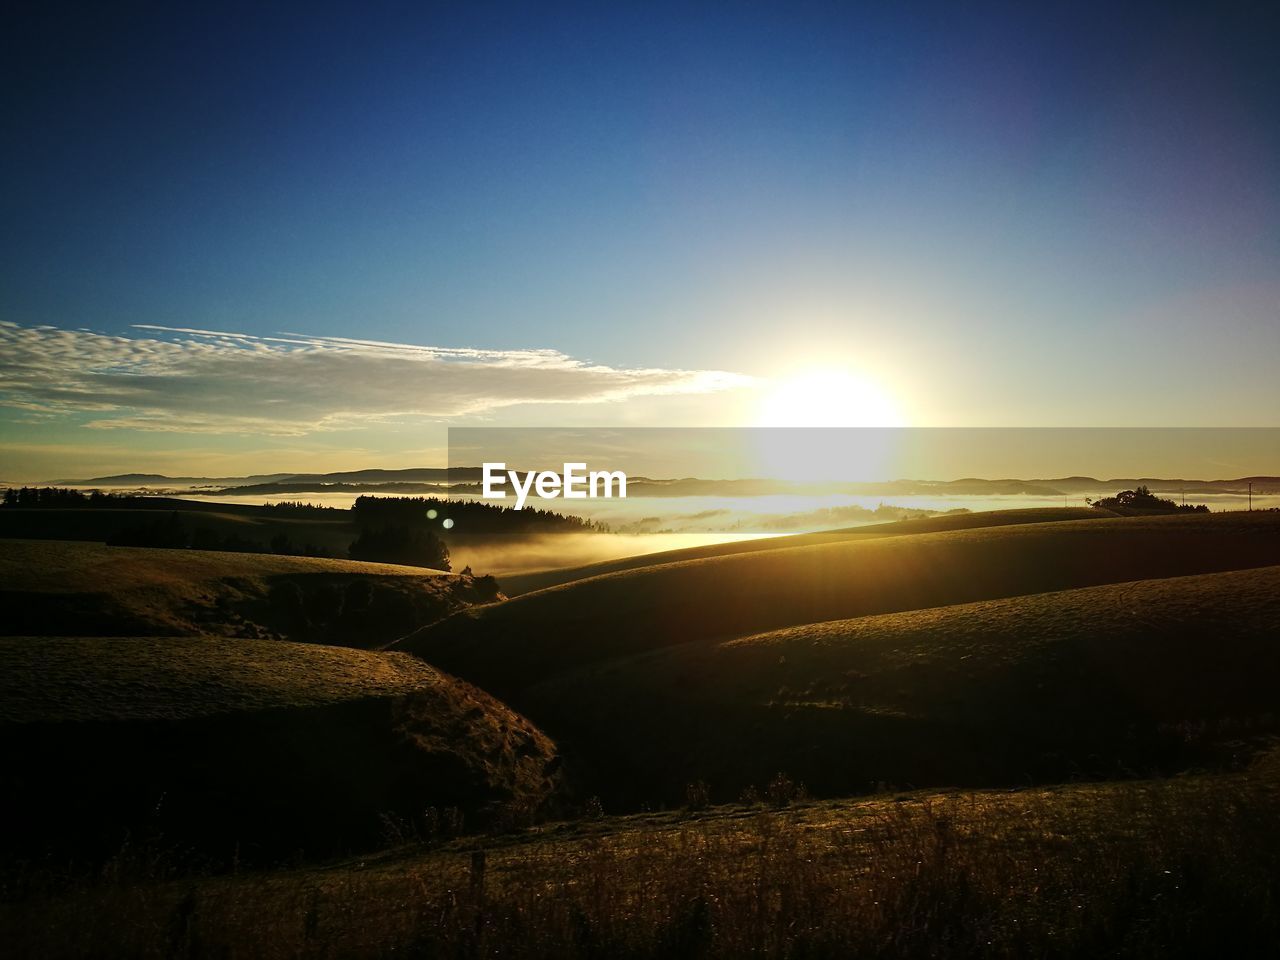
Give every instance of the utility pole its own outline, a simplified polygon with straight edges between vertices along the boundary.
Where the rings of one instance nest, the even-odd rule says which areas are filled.
[[[1249,504],[1248,508],[1250,513],[1252,510],[1252,483],[1251,480],[1248,484]]]

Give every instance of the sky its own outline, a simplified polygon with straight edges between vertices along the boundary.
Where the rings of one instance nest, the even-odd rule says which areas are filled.
[[[473,4],[15,4],[5,8],[0,57],[0,480],[137,471],[211,475],[441,463],[448,425],[719,426],[1276,426],[1280,401],[1280,78],[1274,14],[1263,4]]]

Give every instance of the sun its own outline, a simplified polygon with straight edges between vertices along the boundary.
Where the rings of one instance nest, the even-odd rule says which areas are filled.
[[[761,400],[756,424],[763,427],[901,427],[905,421],[898,404],[886,389],[870,377],[840,368],[814,368],[786,377],[767,390]]]
[[[761,428],[797,428],[757,430],[753,436],[757,475],[805,483],[885,479],[895,465],[900,431],[886,428],[902,427],[907,423],[894,396],[874,378],[844,368],[814,367],[785,377],[763,391],[756,421]],[[832,430],[855,428],[857,435],[835,435]]]

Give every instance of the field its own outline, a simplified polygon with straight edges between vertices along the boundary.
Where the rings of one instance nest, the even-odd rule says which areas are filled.
[[[13,812],[0,875],[0,939],[15,955],[178,957],[979,957],[1272,955],[1280,936],[1280,694],[1280,513],[1118,517],[1096,510],[961,515],[669,553],[550,573],[554,585],[495,600],[475,578],[358,562],[10,540],[0,542],[8,619],[0,645],[0,784]]]
[[[19,953],[51,958],[84,956],[103,950],[133,957],[324,957],[683,958],[996,957],[1000,958],[1265,956],[1280,934],[1275,885],[1280,839],[1275,828],[1276,758],[1268,753],[1244,772],[1120,784],[1081,784],[1026,790],[897,794],[852,801],[741,804],[709,810],[556,823],[509,836],[451,841],[436,849],[411,846],[318,868],[171,880],[166,861],[122,858],[99,876],[50,892],[30,881],[21,905],[0,906],[0,937]]]

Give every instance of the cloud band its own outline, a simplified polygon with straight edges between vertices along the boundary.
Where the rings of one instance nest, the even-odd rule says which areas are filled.
[[[162,431],[296,435],[406,417],[457,418],[526,403],[582,404],[619,401],[645,396],[712,392],[748,384],[750,378],[720,371],[614,367],[582,361],[555,350],[488,350],[432,347],[345,338],[284,334],[275,337],[138,324],[139,336],[106,335],[87,331],[0,322],[0,403],[39,415],[88,415],[87,426]]]

